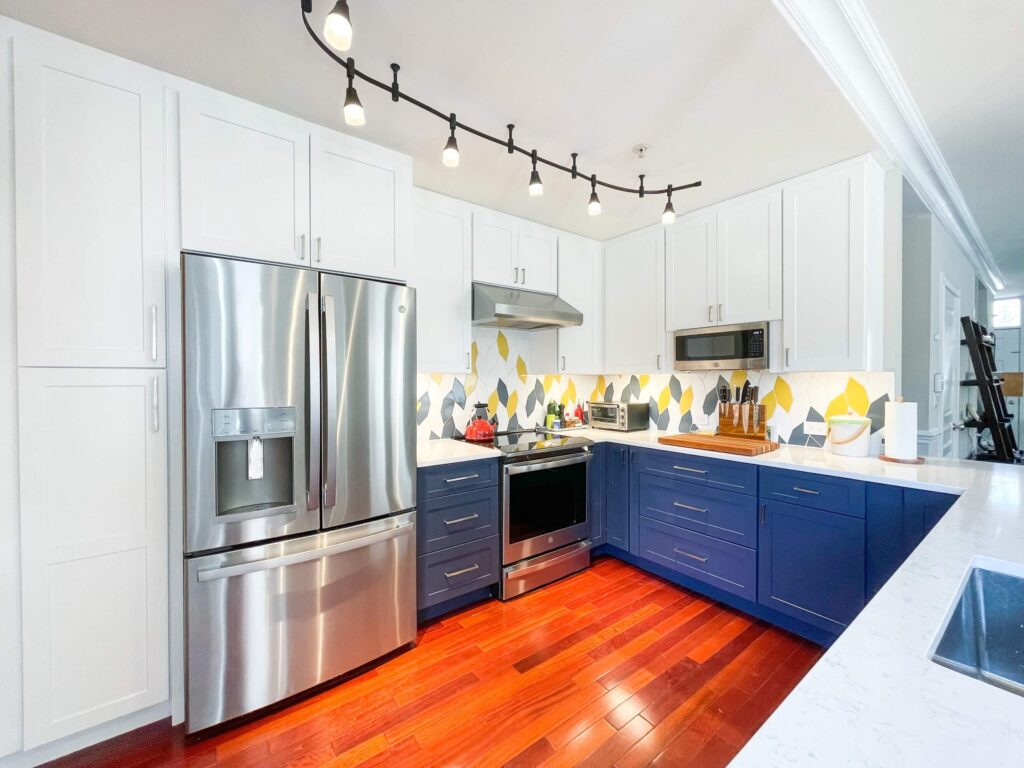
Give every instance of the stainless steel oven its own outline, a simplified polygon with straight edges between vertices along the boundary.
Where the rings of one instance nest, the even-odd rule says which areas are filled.
[[[586,567],[589,563],[590,533],[587,505],[588,474],[592,455],[587,447],[573,452],[503,463],[502,474],[502,534],[503,576],[499,591],[502,599],[507,599]]]
[[[675,331],[674,336],[674,369],[682,371],[729,370],[747,369],[760,370],[769,368],[768,354],[769,350],[768,340],[769,326],[768,322],[755,322]]]

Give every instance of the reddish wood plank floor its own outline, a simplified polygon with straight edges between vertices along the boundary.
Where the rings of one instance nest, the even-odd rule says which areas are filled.
[[[186,744],[181,729],[159,723],[53,763],[62,766],[168,766],[280,768],[306,766],[698,766],[725,765],[822,654],[815,645],[608,557],[589,570],[509,603],[487,601],[421,629],[417,647],[325,692],[208,739]]]

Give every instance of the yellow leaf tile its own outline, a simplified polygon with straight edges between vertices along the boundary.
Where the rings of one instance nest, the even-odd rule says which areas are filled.
[[[471,345],[471,370],[473,373],[477,373],[477,366],[478,354],[479,352],[477,342],[473,341]]]
[[[497,390],[494,390],[488,399],[487,404],[489,416],[494,416],[497,412],[499,401]]]
[[[839,395],[830,402],[824,415],[826,423],[833,416],[847,415],[850,407],[845,393]]]
[[[577,393],[575,383],[571,377],[566,388],[566,392],[567,398],[569,402],[575,403],[577,399]]]
[[[464,386],[467,396],[472,394],[475,390],[479,379],[475,370],[466,376],[465,384]]]
[[[549,394],[552,386],[555,381],[555,377],[549,374],[550,375],[545,375],[543,382],[543,386],[545,394]]]
[[[730,383],[733,388],[742,387],[747,379],[747,371],[743,370],[737,370],[732,373],[730,379]]]
[[[789,412],[793,403],[793,397],[791,388],[787,381],[780,376],[776,379],[773,390],[777,404],[785,411]]]
[[[521,356],[518,356],[516,366],[518,377],[523,384],[526,384],[528,375],[527,365]]]
[[[508,397],[506,408],[509,418],[516,413],[518,405],[518,391],[513,390]]]
[[[667,385],[659,395],[658,402],[658,407],[659,411],[664,411],[668,406],[671,400],[671,393],[670,389]]]
[[[694,396],[692,386],[686,389],[682,394],[679,401],[680,411],[683,414],[691,410]]]
[[[437,386],[440,386],[443,374],[436,373],[431,374],[431,378]]]
[[[761,399],[761,404],[765,406],[765,420],[766,422],[772,418],[776,407],[777,397],[774,391],[771,391]]]
[[[508,342],[503,332],[499,331],[497,335],[497,347],[500,355],[503,360],[508,360],[509,349]]]
[[[639,382],[641,389],[647,386],[650,380],[650,375],[640,375],[639,378]]]
[[[846,388],[845,393],[848,404],[856,413],[862,416],[866,415],[870,405],[868,394],[864,385],[850,376]]]

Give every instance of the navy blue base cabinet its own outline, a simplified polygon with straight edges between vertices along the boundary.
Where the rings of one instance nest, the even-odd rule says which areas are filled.
[[[591,448],[592,457],[588,470],[588,518],[591,524],[590,538],[595,548],[606,543],[606,458],[609,446],[604,443],[596,443]]]
[[[629,550],[630,536],[630,447],[607,443],[605,471],[606,507],[605,511],[606,519],[607,544],[623,550]]]

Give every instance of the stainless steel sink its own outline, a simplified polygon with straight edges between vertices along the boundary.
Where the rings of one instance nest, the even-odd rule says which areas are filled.
[[[949,668],[1020,695],[1024,696],[1024,568],[1015,564],[976,558],[966,577],[957,600],[932,650],[931,660]]]

